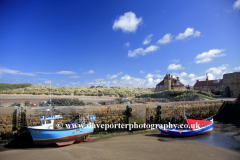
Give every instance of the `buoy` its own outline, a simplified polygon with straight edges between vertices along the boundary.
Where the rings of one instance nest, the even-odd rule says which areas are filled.
[[[88,141],[90,141],[90,135],[88,135]]]
[[[164,131],[167,132],[167,130]]]
[[[182,132],[179,132],[180,135]]]

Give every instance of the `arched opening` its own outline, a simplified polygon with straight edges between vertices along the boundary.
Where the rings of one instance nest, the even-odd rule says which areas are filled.
[[[226,86],[224,92],[224,96],[227,97],[231,97],[231,88],[228,86]]]

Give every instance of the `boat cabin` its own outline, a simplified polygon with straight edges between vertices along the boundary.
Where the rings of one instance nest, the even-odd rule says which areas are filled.
[[[59,119],[63,118],[63,117],[59,115],[54,115],[56,116],[49,116],[45,117],[43,116],[40,120],[39,118],[41,125],[39,126],[29,126],[29,128],[42,129],[54,129],[54,121],[55,119]]]

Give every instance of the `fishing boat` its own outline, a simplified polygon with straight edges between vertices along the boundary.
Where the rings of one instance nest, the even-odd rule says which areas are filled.
[[[170,136],[181,136],[179,137],[186,136],[190,136],[202,134],[210,134],[212,130],[213,126],[213,119],[211,116],[210,118],[202,120],[189,119],[185,119],[182,125],[171,127],[157,126],[157,127],[163,135]]]
[[[181,137],[186,136],[190,136],[202,134],[210,134],[212,130],[213,126],[213,118],[211,117],[208,118],[203,120],[187,119],[185,112],[185,107],[184,110],[184,120],[183,124],[182,124],[178,126],[170,126],[165,125],[157,126],[157,127],[160,131],[162,135],[169,136],[179,136]]]
[[[33,140],[36,147],[44,145],[58,144],[56,145],[60,146],[69,145],[75,143],[79,143],[84,141],[84,138],[88,138],[88,142],[90,139],[90,134],[92,134],[94,130],[94,125],[93,121],[97,120],[95,115],[87,115],[87,119],[85,124],[85,118],[80,115],[79,116],[79,121],[78,123],[74,122],[62,125],[64,124],[58,122],[54,128],[54,120],[63,118],[63,117],[59,115],[54,115],[56,116],[48,116],[44,117],[44,116],[40,119],[41,125],[37,126],[29,126],[28,129],[31,135]],[[80,120],[80,117],[82,117],[82,120]]]

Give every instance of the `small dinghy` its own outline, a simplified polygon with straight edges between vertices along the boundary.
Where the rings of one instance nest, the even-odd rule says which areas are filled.
[[[175,127],[171,127],[157,126],[157,127],[163,135],[170,136],[191,136],[201,134],[210,134],[212,130],[213,126],[213,119],[211,116],[210,118],[202,120],[189,119],[185,119],[183,124]]]

